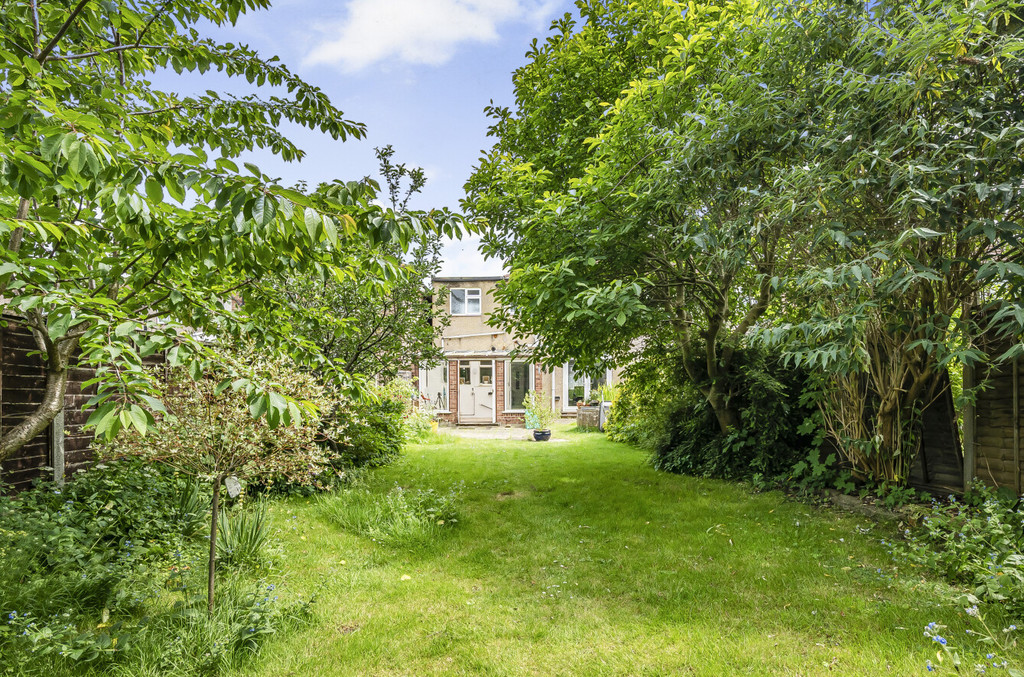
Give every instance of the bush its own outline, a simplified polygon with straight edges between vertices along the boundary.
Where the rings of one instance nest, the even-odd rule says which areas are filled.
[[[205,505],[201,515],[182,512],[210,499],[186,479],[136,460],[97,465],[62,488],[45,482],[14,497],[0,497],[0,609],[45,617],[71,609],[77,614],[98,612],[125,604],[118,594],[124,578],[143,564],[163,560],[194,537],[205,516]]]
[[[173,369],[158,378],[159,398],[166,406],[166,414],[160,415],[145,436],[123,429],[114,439],[99,445],[99,453],[106,458],[139,457],[153,463],[168,465],[208,482],[221,475],[234,475],[262,487],[280,484],[314,486],[327,464],[318,440],[320,433],[320,413],[332,405],[332,392],[321,385],[313,375],[299,371],[289,361],[247,353],[242,357],[262,380],[273,384],[276,391],[300,403],[302,407],[294,407],[293,419],[289,425],[272,425],[269,414],[258,417],[260,401],[249,402],[244,387],[227,387],[224,373],[214,373],[195,381],[182,369]]]
[[[215,673],[221,668],[248,660],[265,638],[308,613],[310,600],[280,605],[263,580],[245,580],[236,573],[222,581],[221,598],[213,616],[206,615],[205,539],[211,494],[185,477],[137,460],[121,460],[94,466],[63,488],[45,482],[15,496],[0,497],[0,674],[45,675],[91,673],[198,675]],[[234,562],[249,562],[265,545],[251,534],[262,531],[265,542],[265,528],[243,527],[236,514],[223,541],[225,554]]]
[[[1024,618],[1024,510],[999,498],[993,490],[979,486],[972,489],[962,502],[951,496],[946,504],[934,500],[922,518],[920,528],[905,531],[906,541],[897,547],[907,558],[940,574],[952,583],[970,585],[977,600],[999,604],[1016,618]]]
[[[28,663],[28,656],[46,661],[68,659],[79,662],[104,662],[112,659],[125,628],[158,593],[149,575],[176,552],[189,546],[196,536],[197,515],[184,511],[209,498],[184,478],[135,460],[96,465],[63,488],[45,482],[14,497],[0,497],[0,604],[8,623],[0,628],[0,655],[13,655]]]
[[[327,453],[327,462],[336,473],[352,468],[365,467],[377,467],[388,464],[399,455],[406,440],[406,432],[402,421],[406,411],[404,403],[388,398],[380,398],[376,401],[368,400],[346,400],[336,406],[325,421],[321,441]]]
[[[801,372],[783,366],[760,350],[748,347],[735,356],[730,399],[740,413],[741,428],[722,434],[712,410],[697,386],[686,377],[686,371],[679,359],[650,350],[643,359],[629,367],[608,427],[609,437],[651,450],[653,466],[661,470],[707,477],[727,478],[774,477],[787,474],[794,465],[805,458],[820,440],[814,422],[816,411],[810,399],[802,397],[807,384]]]
[[[220,387],[218,374],[196,382],[177,369],[162,381],[161,399],[167,403],[168,414],[161,417],[145,438],[126,430],[100,448],[100,453],[109,458],[136,456],[180,466],[187,463],[187,472],[210,478],[220,473],[207,463],[213,458],[207,451],[215,444],[226,447],[220,455],[238,465],[229,472],[246,480],[249,492],[309,493],[332,486],[340,474],[354,467],[380,467],[398,456],[406,439],[418,435],[422,425],[412,415],[409,382],[398,380],[369,392],[365,399],[353,399],[321,384],[312,374],[301,372],[283,360],[250,355],[246,358],[262,379],[275,384],[280,392],[309,406],[299,422],[272,428],[265,417],[254,419],[244,391]],[[430,431],[429,419],[423,425]]]

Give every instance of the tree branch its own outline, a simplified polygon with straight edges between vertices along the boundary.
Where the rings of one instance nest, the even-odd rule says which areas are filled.
[[[167,49],[168,45],[152,45],[146,44],[144,45],[134,44],[121,45],[85,53],[53,56],[48,59],[50,61],[66,61],[79,60],[114,53],[119,53],[135,49]]]
[[[92,0],[80,0],[71,13],[48,44],[41,51],[36,54],[36,60],[42,63],[48,60],[50,54],[68,30],[85,7]]]
[[[23,240],[24,230],[24,226],[18,226],[12,231],[8,245],[8,250],[13,253],[17,253],[20,249]],[[15,219],[19,221],[23,221],[27,219],[30,204],[28,198],[22,198],[21,197]],[[2,299],[10,283],[10,279],[0,283],[0,299]]]
[[[32,47],[33,53],[37,53],[39,48],[39,44],[41,33],[41,31],[38,10],[38,0],[30,0],[30,4],[33,20],[33,45]]]

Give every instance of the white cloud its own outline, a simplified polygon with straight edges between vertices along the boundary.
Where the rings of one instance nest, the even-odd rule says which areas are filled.
[[[440,65],[448,61],[463,43],[487,43],[497,41],[499,25],[513,22],[536,22],[545,19],[559,2],[555,0],[348,0],[345,18],[323,24],[322,37],[305,56],[304,65],[333,64],[348,72],[355,72],[382,61],[395,59],[412,64]]]
[[[440,276],[452,277],[475,276],[496,276],[505,274],[501,262],[495,259],[485,259],[483,255],[479,250],[480,237],[467,237],[461,240],[449,240],[443,248],[443,259]]]

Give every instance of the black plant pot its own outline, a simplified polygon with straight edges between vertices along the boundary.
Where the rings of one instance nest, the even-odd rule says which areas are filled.
[[[548,441],[551,436],[551,429],[545,429],[543,430],[533,430],[533,436],[535,441]]]

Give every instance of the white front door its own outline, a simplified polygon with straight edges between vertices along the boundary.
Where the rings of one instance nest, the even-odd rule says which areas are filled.
[[[473,360],[459,362],[459,422],[484,423],[493,423],[495,419],[494,398],[495,393],[494,380],[494,361],[486,361]]]

